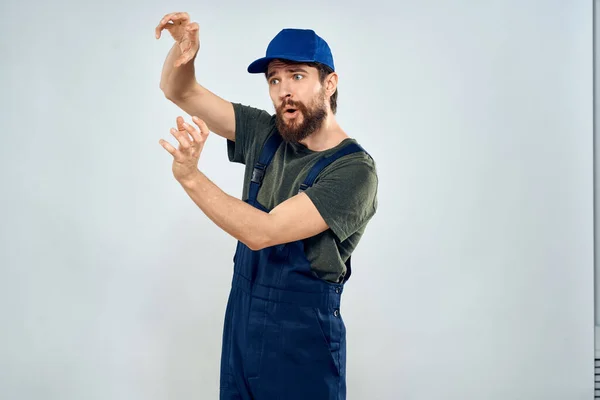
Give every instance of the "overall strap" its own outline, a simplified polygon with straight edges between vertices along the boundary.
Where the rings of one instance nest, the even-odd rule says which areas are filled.
[[[368,154],[361,146],[356,143],[351,143],[350,145],[346,146],[329,156],[321,158],[312,168],[309,172],[303,183],[300,186],[298,194],[312,186],[317,177],[322,171],[326,167],[338,159],[346,155],[362,151]],[[346,272],[342,284],[344,284],[349,280],[351,273],[351,257],[349,257],[345,263],[346,267]]]
[[[282,137],[276,132],[267,139],[267,140],[263,146],[259,158],[254,167],[250,184],[248,197],[251,202],[256,201],[257,195],[263,180],[265,172],[282,141]]]
[[[322,157],[312,168],[307,175],[304,181],[300,186],[298,193],[300,193],[304,191],[313,185],[317,177],[322,171],[326,167],[338,159],[346,155],[361,151],[366,152],[361,146],[356,143],[352,143],[346,146],[329,156]]]

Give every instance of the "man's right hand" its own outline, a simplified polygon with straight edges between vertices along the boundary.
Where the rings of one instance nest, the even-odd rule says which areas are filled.
[[[188,62],[194,58],[199,49],[199,24],[190,22],[189,14],[185,12],[178,12],[165,15],[161,20],[155,30],[156,39],[160,39],[163,28],[168,30],[178,45],[182,54],[175,62],[174,66],[178,67]]]

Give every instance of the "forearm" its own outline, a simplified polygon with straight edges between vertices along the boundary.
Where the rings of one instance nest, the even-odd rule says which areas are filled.
[[[269,214],[225,193],[199,170],[192,178],[180,182],[185,191],[206,216],[222,229],[253,250],[258,250],[266,246],[270,242],[272,227],[272,219]]]
[[[176,61],[182,54],[178,43],[175,43],[169,52],[164,63],[161,75],[160,87],[164,94],[168,97],[184,96],[186,92],[192,89],[196,85],[195,68],[194,64],[195,60],[195,57],[188,62],[178,67],[174,66]]]

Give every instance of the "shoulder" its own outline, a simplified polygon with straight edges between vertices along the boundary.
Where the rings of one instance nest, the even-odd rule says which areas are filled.
[[[315,185],[321,184],[327,186],[340,195],[354,198],[356,201],[365,203],[362,205],[372,204],[375,209],[377,206],[377,197],[379,182],[376,163],[372,155],[353,138],[344,141],[343,145],[336,152],[341,151],[342,156],[337,159],[324,168],[315,181]]]
[[[342,144],[324,154],[321,160],[330,160],[327,166],[321,170],[314,182],[305,192],[311,200],[325,221],[341,242],[364,226],[376,212],[377,206],[378,179],[376,165],[372,156],[354,139],[346,139]],[[335,159],[334,154],[340,157]],[[332,162],[330,157],[334,158]]]
[[[329,174],[333,174],[350,175],[358,173],[361,175],[377,179],[377,168],[376,163],[372,155],[354,138],[348,138],[341,143],[336,149],[329,152],[325,157],[330,157],[335,156],[337,152],[339,157],[322,170],[322,175]]]
[[[239,122],[238,126],[246,126],[254,124],[263,125],[274,125],[275,121],[275,116],[263,109],[247,105],[237,102],[232,103],[236,120],[236,122]]]
[[[230,161],[245,164],[252,161],[264,143],[275,127],[275,116],[262,109],[239,103],[232,102],[235,119],[235,131],[234,140],[228,140],[227,145],[228,156]]]
[[[353,193],[363,200],[371,199],[375,198],[378,190],[378,176],[376,162],[370,153],[354,139],[348,138],[334,149],[329,150],[323,159],[334,158],[320,172],[317,176],[314,182],[316,187],[327,187],[331,190],[339,194],[346,193]]]

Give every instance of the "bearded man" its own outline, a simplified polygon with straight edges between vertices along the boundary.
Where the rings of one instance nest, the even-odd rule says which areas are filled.
[[[199,47],[199,27],[185,12],[165,15],[156,28],[156,39],[160,38],[161,30],[168,30],[175,41],[165,61],[160,86],[165,96],[192,117],[193,124],[187,123],[180,116],[171,132],[178,142],[177,149],[162,138],[159,143],[173,156],[172,173],[189,196],[207,217],[237,240],[231,289],[227,303],[222,340],[220,400],[269,400],[274,399],[342,400],[346,398],[346,330],[341,311],[341,295],[351,273],[351,256],[377,208],[377,174],[374,160],[336,121],[338,76],[329,44],[311,29],[283,29],[269,42],[265,55],[249,64],[247,71],[252,74],[264,74],[275,113],[228,101],[216,95],[198,83],[195,76],[194,64]],[[242,200],[226,194],[200,171],[198,163],[209,130],[226,139],[229,161],[246,165]]]

